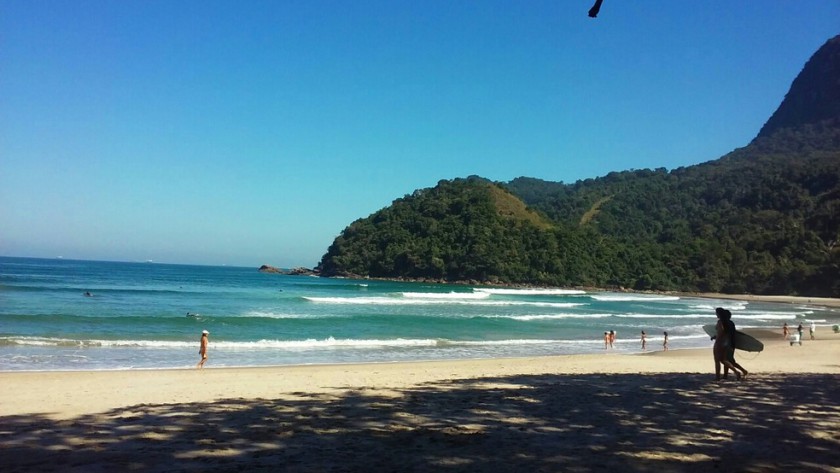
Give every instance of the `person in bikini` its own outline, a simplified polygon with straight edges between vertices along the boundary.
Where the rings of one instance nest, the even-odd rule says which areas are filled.
[[[203,368],[204,364],[207,359],[208,337],[209,333],[207,330],[203,330],[200,341],[200,345],[199,354],[201,357],[200,361],[195,368],[199,369]]]

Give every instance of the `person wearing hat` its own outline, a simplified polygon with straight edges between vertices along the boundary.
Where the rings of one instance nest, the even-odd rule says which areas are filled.
[[[206,361],[207,359],[207,354],[208,338],[209,332],[203,329],[202,334],[200,341],[200,345],[199,354],[201,357],[201,359],[197,366],[197,369],[201,369]]]

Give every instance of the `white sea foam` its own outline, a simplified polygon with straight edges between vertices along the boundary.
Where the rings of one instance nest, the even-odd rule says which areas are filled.
[[[754,320],[795,320],[798,316],[797,314],[789,313],[778,313],[772,314],[762,313],[760,314],[738,314],[737,317],[733,317],[733,320],[745,319]]]
[[[484,318],[498,318],[522,321],[543,320],[550,320],[554,319],[558,320],[565,319],[590,319],[610,317],[613,315],[611,314],[600,314],[568,313],[561,313],[559,314],[543,314],[509,315],[494,315],[480,316]]]
[[[669,331],[669,343],[670,343],[676,340],[693,340],[705,338],[709,337],[705,333],[701,335],[697,334],[683,335],[674,335],[672,331]],[[664,335],[660,334],[659,335],[653,334],[655,335],[648,335],[646,339],[650,342],[652,340],[657,340],[661,341],[664,340]]]
[[[591,294],[591,298],[599,301],[618,302],[624,302],[637,301],[650,302],[673,301],[681,300],[679,296],[652,296],[632,294]]]
[[[39,337],[31,337],[19,336],[17,337],[0,337],[0,345],[12,345],[31,346],[81,348],[102,347],[137,347],[160,348],[180,348],[191,347],[197,345],[197,341],[173,341],[151,340],[78,340],[63,338]]]
[[[690,313],[686,314],[655,314],[633,313],[627,313],[625,314],[615,314],[615,317],[619,318],[640,319],[660,319],[658,318],[667,319],[701,319],[711,317],[707,314]]]
[[[434,339],[361,339],[337,339],[333,337],[328,337],[324,339],[290,340],[269,340],[265,339],[252,342],[217,342],[213,345],[218,348],[245,349],[297,349],[334,348],[370,348],[393,347],[413,347],[436,346],[438,342]]]
[[[536,295],[573,295],[586,294],[586,292],[582,290],[560,289],[541,289],[537,288],[527,289],[487,288],[473,288],[474,292],[501,295],[521,295],[525,296]]]
[[[324,339],[290,340],[269,340],[265,339],[256,341],[212,341],[210,346],[214,349],[292,349],[338,347],[353,348],[437,346],[438,340],[432,339],[404,339],[400,338],[387,340],[369,339],[336,339],[332,336]],[[98,347],[115,348],[122,347],[159,349],[178,349],[191,348],[197,346],[198,341],[127,340],[76,340],[60,338],[34,337],[0,337],[0,344],[24,345],[28,346],[93,348]]]
[[[329,317],[330,318],[352,318],[351,314],[332,313],[328,314],[312,314],[290,313],[279,313],[267,311],[251,311],[242,315],[242,317],[264,318],[283,319],[312,319]]]
[[[401,293],[404,298],[411,299],[421,299],[425,300],[428,299],[439,300],[437,299],[450,300],[452,299],[457,300],[467,299],[471,300],[478,299],[485,299],[490,297],[490,293],[480,293],[470,292],[471,293],[462,292],[433,293],[405,292]]]
[[[337,339],[333,337],[322,339],[292,340],[262,340],[245,342],[229,341],[213,341],[211,345],[213,350],[247,351],[252,350],[300,350],[337,348],[352,349],[433,347],[472,346],[535,345],[546,344],[589,343],[589,340],[523,339],[483,340],[414,339]],[[42,338],[38,340],[24,340],[28,337],[16,337],[13,342],[22,345],[88,348],[133,348],[156,349],[174,349],[181,350],[195,347],[198,342],[190,341],[108,340],[75,340],[52,338]]]
[[[486,305],[494,305],[503,306],[507,305],[516,306],[529,306],[540,307],[563,308],[570,308],[587,305],[583,303],[563,303],[541,302],[510,301],[499,301],[495,302],[490,302]]]
[[[311,297],[305,296],[305,300],[315,303],[347,305],[458,305],[481,306],[529,306],[540,307],[569,308],[584,305],[584,303],[561,302],[499,301],[476,300],[453,298],[431,298],[427,299],[415,298],[377,297]]]
[[[728,301],[725,303],[698,304],[689,306],[693,309],[702,310],[706,310],[712,313],[714,317],[714,310],[718,307],[724,307],[732,311],[736,311],[745,310],[749,302],[738,302]]]

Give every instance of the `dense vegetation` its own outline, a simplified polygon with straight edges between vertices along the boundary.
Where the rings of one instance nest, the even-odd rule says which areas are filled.
[[[428,278],[446,280],[512,281],[520,280],[550,282],[548,275],[557,273],[563,269],[555,264],[552,254],[558,251],[550,222],[526,208],[522,202],[500,187],[482,178],[473,177],[440,182],[435,188],[419,190],[366,218],[358,220],[345,229],[335,241],[322,261],[319,270],[326,275],[356,275],[398,278]]]
[[[595,280],[578,281],[583,284],[627,286],[637,289],[672,289],[738,293],[779,294],[840,295],[840,173],[840,145],[833,150],[811,149],[794,153],[788,147],[791,135],[787,133],[762,140],[732,153],[718,161],[672,171],[628,171],[567,186],[524,178],[515,180],[508,186],[528,203],[560,224],[598,237],[608,249],[598,253],[608,260],[600,263],[614,269],[599,272]],[[840,132],[834,131],[835,138],[840,144]]]
[[[435,188],[420,190],[347,227],[324,255],[318,269],[325,275],[350,275],[379,277],[586,286],[766,294],[791,294],[840,297],[840,98],[836,84],[840,82],[840,40],[832,39],[811,59],[777,111],[753,142],[715,161],[670,171],[664,169],[615,172],[603,177],[566,184],[522,177],[507,183],[493,183],[478,177],[440,182]],[[821,103],[825,99],[834,100],[833,106]]]

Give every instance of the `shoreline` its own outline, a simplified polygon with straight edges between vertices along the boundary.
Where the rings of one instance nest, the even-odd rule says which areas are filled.
[[[228,367],[212,367],[212,356],[203,370],[180,368],[59,371],[0,371],[0,415],[44,414],[63,418],[147,402],[208,402],[229,396],[262,397],[283,391],[334,392],[351,389],[402,389],[424,383],[455,379],[544,374],[608,374],[707,373],[713,375],[711,347],[662,350],[658,343],[649,343],[649,351],[559,355],[505,358],[454,359],[450,360],[311,364]],[[804,340],[802,346],[792,346],[778,333],[765,329],[743,329],[766,345],[761,353],[735,352],[747,368],[756,373],[813,373],[840,374],[840,363],[830,363],[840,358],[840,335],[821,330],[816,341]],[[283,379],[279,384],[260,382],[266,378]],[[90,394],[101,391],[107,395],[90,400]]]
[[[540,359],[561,359],[577,357],[600,357],[604,356],[617,357],[651,356],[661,351],[661,337],[655,337],[647,339],[650,349],[643,351],[638,347],[640,343],[638,339],[625,339],[617,341],[618,346],[632,346],[637,348],[628,348],[608,350],[601,350],[594,352],[492,357],[420,359],[371,361],[323,362],[279,364],[219,366],[207,365],[204,369],[217,370],[272,370],[335,367],[359,367],[391,365],[480,363],[487,363],[495,361],[533,360]],[[151,373],[170,372],[186,372],[195,371],[194,364],[189,366],[173,367],[134,367],[91,369],[46,369],[0,370],[0,380],[5,375],[23,374],[78,373],[132,373],[147,372]],[[738,330],[765,342],[776,343],[782,341],[781,326],[776,330],[765,327],[743,327]],[[711,341],[708,347],[688,346],[690,347],[673,346],[678,342],[671,341],[667,355],[672,356],[677,352],[704,353],[711,348]],[[829,330],[832,325],[826,324],[818,324],[820,338],[816,341],[824,341],[836,338],[840,341],[840,336]],[[808,341],[807,332],[803,342]],[[602,344],[602,341],[598,340],[593,343]],[[704,339],[709,337],[704,334]]]
[[[762,330],[753,332],[766,346],[760,354],[737,352],[736,357],[751,372],[745,381],[715,381],[711,349],[656,350],[635,354],[595,354],[473,360],[219,368],[192,369],[0,373],[0,468],[9,472],[76,470],[209,471],[372,472],[414,471],[483,472],[514,471],[797,471],[832,472],[840,439],[840,335],[822,333],[818,339],[792,347],[777,333]]]
[[[740,301],[773,303],[788,304],[797,304],[810,305],[831,308],[840,308],[840,299],[834,298],[814,297],[792,296],[768,295],[734,294],[710,293],[701,293],[675,292],[671,294],[697,298],[712,299],[735,300]]]

